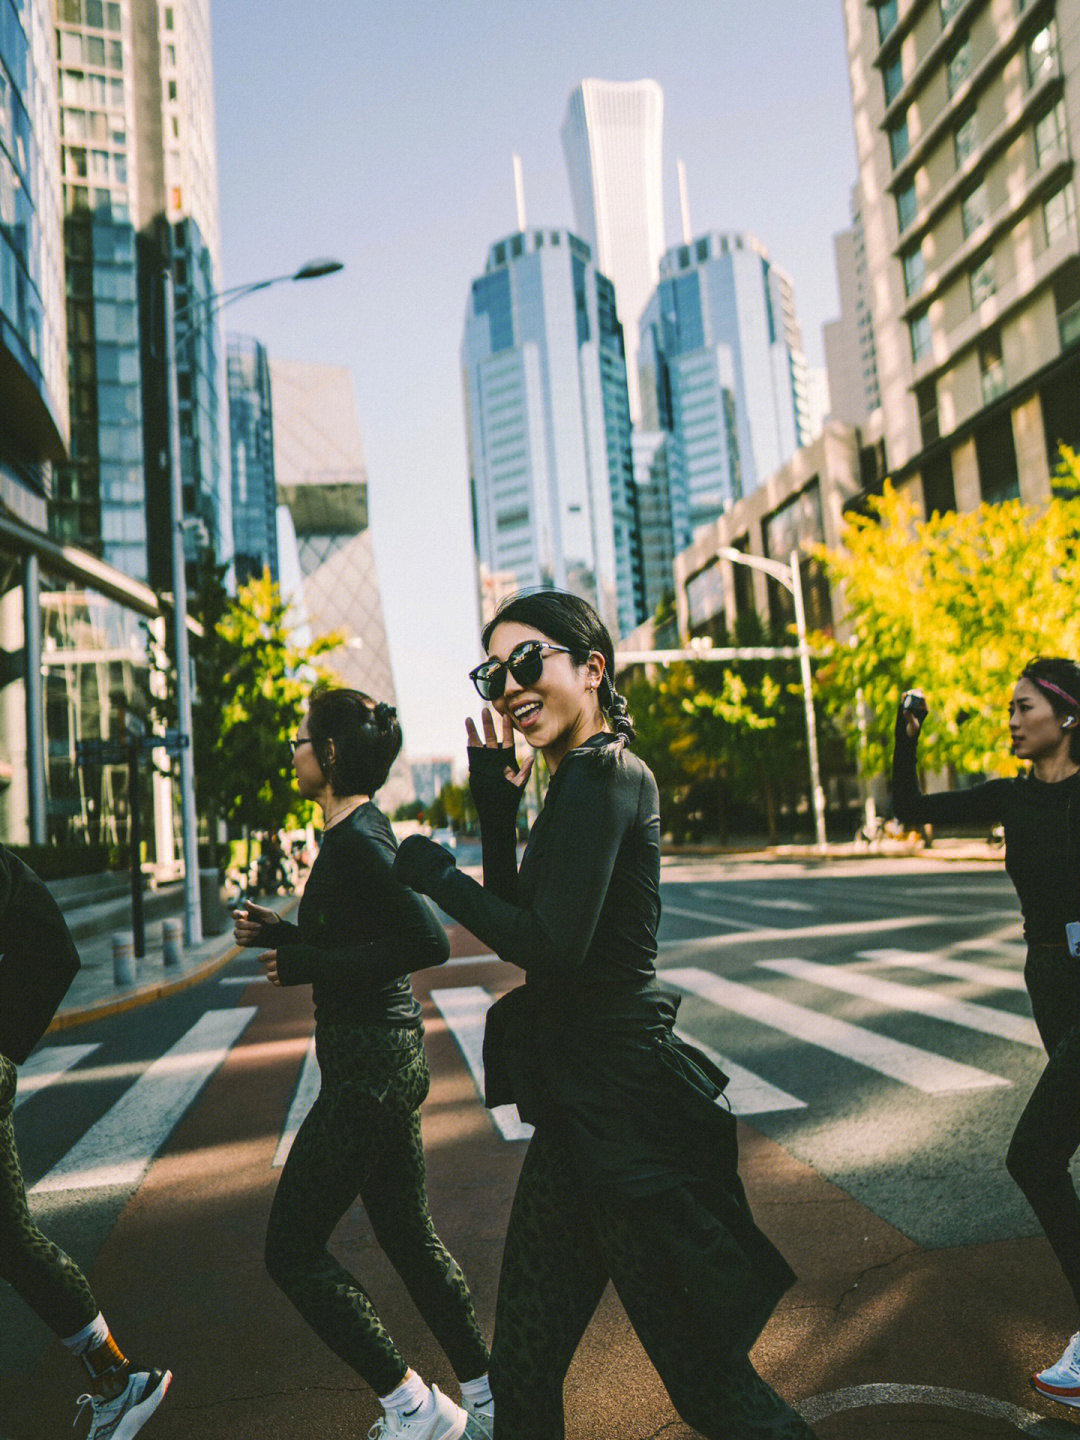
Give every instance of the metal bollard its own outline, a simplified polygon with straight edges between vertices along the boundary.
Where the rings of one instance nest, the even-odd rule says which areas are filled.
[[[180,964],[182,948],[183,923],[180,918],[170,917],[162,921],[162,938],[163,964],[167,967],[174,967]]]
[[[136,966],[134,954],[134,940],[131,934],[118,931],[111,936],[113,958],[114,982],[117,987],[132,986],[136,983]]]

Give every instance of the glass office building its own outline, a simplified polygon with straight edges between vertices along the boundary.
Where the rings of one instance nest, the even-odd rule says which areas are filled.
[[[484,274],[473,282],[469,297],[462,352],[472,508],[481,611],[486,619],[500,593],[525,586],[557,586],[575,591],[594,603],[615,633],[626,633],[643,619],[643,583],[622,330],[616,314],[614,286],[593,264],[589,245],[566,230],[529,230],[493,244]]]
[[[275,581],[279,580],[277,532],[277,502],[274,459],[270,369],[266,349],[254,338],[230,334],[227,341],[227,368],[229,397],[234,564],[238,586],[268,570]]]
[[[710,234],[668,250],[660,265],[660,283],[643,316],[639,358],[645,428],[668,430],[672,437],[668,455],[676,551],[690,542],[693,532],[758,487],[809,441],[805,364],[790,278],[775,266],[754,236]]]

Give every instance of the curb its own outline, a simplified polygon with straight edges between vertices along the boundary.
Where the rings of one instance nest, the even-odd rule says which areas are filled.
[[[147,983],[116,997],[110,997],[82,1006],[60,1011],[54,1018],[46,1033],[65,1030],[90,1021],[117,1015],[187,989],[209,978],[240,954],[241,947],[234,944],[225,954],[202,963],[184,975],[173,980]]]

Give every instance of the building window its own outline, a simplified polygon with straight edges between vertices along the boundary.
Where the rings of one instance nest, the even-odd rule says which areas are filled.
[[[969,157],[975,153],[979,143],[977,113],[973,111],[958,125],[954,135],[954,145],[956,165],[958,169],[962,167]]]
[[[900,120],[888,127],[888,135],[891,160],[894,167],[901,163],[910,151],[910,139],[906,113]]]
[[[899,232],[903,233],[913,222],[917,213],[918,205],[914,180],[896,193],[896,203]]]
[[[932,344],[931,328],[927,311],[923,311],[909,322],[909,328],[913,361],[917,363],[930,353]]]
[[[966,238],[972,235],[989,217],[989,202],[986,184],[983,180],[961,201],[961,214],[963,233]]]
[[[983,424],[974,437],[982,500],[992,503],[999,503],[1019,497],[1019,476],[1011,416],[1007,412]]]
[[[1026,51],[1027,70],[1029,85],[1032,89],[1042,80],[1056,71],[1056,30],[1053,20],[1035,34],[1028,43]]]
[[[940,438],[939,411],[936,382],[931,378],[920,383],[915,389],[915,398],[921,437],[921,445],[925,448]]]
[[[953,96],[968,77],[972,69],[972,49],[970,35],[965,35],[953,51],[947,63],[946,70],[948,95]]]
[[[898,0],[886,0],[876,6],[879,44],[883,42],[896,26],[898,19]]]
[[[924,513],[928,516],[956,511],[956,502],[951,455],[947,449],[943,454],[935,458],[925,466],[922,472],[922,480]]]
[[[1073,182],[1069,181],[1044,202],[1044,217],[1047,246],[1052,245],[1074,233],[1076,226],[1076,203]]]
[[[988,404],[1003,394],[1006,388],[1006,381],[1000,332],[995,330],[984,337],[979,347],[979,363],[983,404]]]
[[[902,60],[899,53],[893,60],[883,67],[883,82],[886,106],[892,103],[903,88],[904,81]]]
[[[993,252],[990,252],[969,272],[969,283],[971,303],[973,311],[978,310],[982,303],[996,293],[996,277]]]
[[[1036,123],[1034,131],[1037,163],[1040,168],[1044,168],[1067,155],[1067,125],[1063,100],[1059,102]]]
[[[948,25],[953,16],[960,10],[965,2],[965,0],[940,0],[940,7],[942,26],[943,28]]]
[[[926,275],[925,262],[920,244],[904,254],[902,258],[905,293],[909,298],[918,292],[924,284]]]
[[[1074,261],[1056,276],[1053,285],[1054,303],[1062,349],[1068,348],[1080,341],[1080,266]]]

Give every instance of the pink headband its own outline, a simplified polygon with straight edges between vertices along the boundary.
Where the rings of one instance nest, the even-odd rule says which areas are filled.
[[[1053,692],[1072,709],[1080,709],[1080,702],[1075,698],[1050,681],[1029,674],[1026,678],[1031,680],[1045,690]]]

